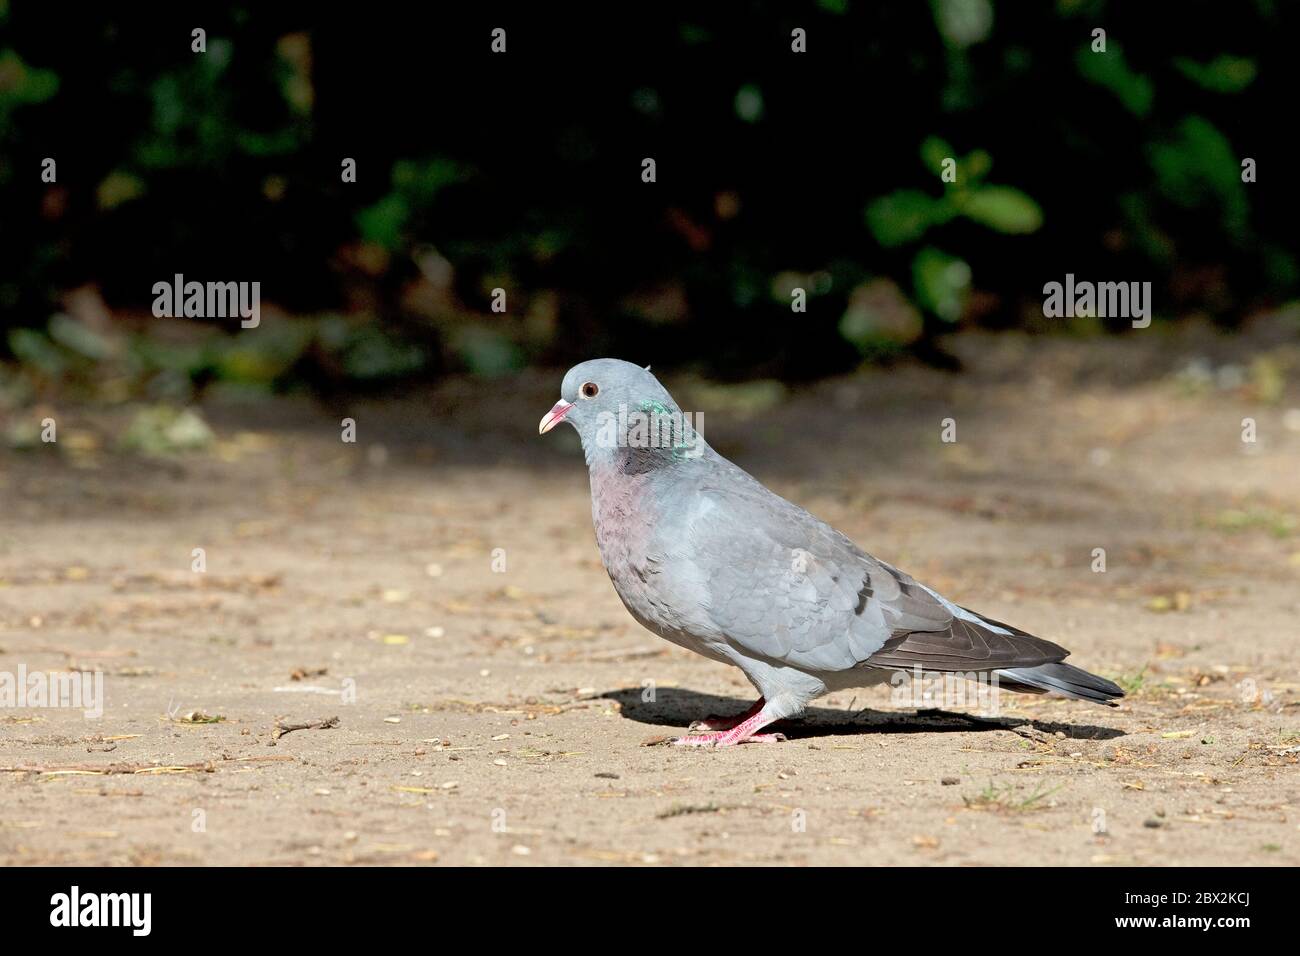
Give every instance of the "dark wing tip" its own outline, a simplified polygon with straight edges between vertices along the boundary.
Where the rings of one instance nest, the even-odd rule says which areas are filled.
[[[1028,668],[1060,661],[1069,655],[1067,650],[1051,642],[1020,631],[1004,634],[978,623],[955,617],[947,628],[933,631],[915,631],[894,635],[878,650],[863,662],[865,666],[908,669],[919,667],[923,670],[947,672],[996,670],[1002,668]]]

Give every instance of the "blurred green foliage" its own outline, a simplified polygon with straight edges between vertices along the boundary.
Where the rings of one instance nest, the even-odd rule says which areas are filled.
[[[1154,86],[1148,77],[1134,71],[1127,63],[1122,49],[1112,41],[1105,51],[1095,51],[1088,46],[1080,47],[1076,54],[1076,63],[1081,76],[1113,93],[1127,110],[1137,117],[1146,117],[1151,110],[1154,99]]]
[[[415,239],[407,233],[407,229],[414,211],[432,206],[441,190],[464,179],[467,173],[460,165],[448,159],[436,156],[421,161],[401,160],[394,164],[391,176],[391,191],[378,201],[357,213],[356,221],[361,238],[395,252]]]
[[[1237,243],[1248,236],[1250,206],[1237,155],[1228,140],[1211,122],[1200,116],[1189,116],[1181,121],[1174,132],[1167,139],[1154,141],[1148,145],[1148,159],[1155,174],[1157,186],[1165,199],[1189,210],[1206,209],[1223,225],[1225,241]]]
[[[958,161],[951,146],[938,137],[929,137],[921,146],[921,159],[928,170],[940,178],[946,192],[938,198],[917,190],[901,189],[872,201],[866,209],[866,221],[877,241],[884,247],[900,247],[921,240],[927,232],[962,216],[1000,233],[1011,235],[1033,233],[1042,225],[1043,215],[1039,206],[1028,196],[1013,187],[987,184],[982,181],[993,164],[988,152],[977,149]],[[957,322],[963,314],[972,279],[971,268],[964,260],[928,245],[916,252],[912,262],[912,279],[916,302],[946,322]]]
[[[1046,283],[1070,271],[1096,279],[1154,281],[1159,320],[1205,311],[1225,325],[1300,291],[1293,218],[1276,190],[1286,179],[1283,126],[1296,78],[1293,7],[1265,2],[1190,3],[1175,19],[1142,5],[1082,0],[1016,6],[991,0],[752,2],[742,18],[722,5],[667,4],[632,33],[610,35],[604,22],[557,22],[537,11],[510,14],[510,54],[488,55],[485,21],[469,11],[440,11],[436,29],[285,7],[86,9],[69,32],[58,9],[0,4],[0,363],[10,359],[10,393],[77,385],[105,395],[181,396],[198,388],[386,387],[455,369],[493,377],[532,362],[565,362],[599,353],[708,363],[736,374],[814,375],[923,346],[954,327],[1023,325]],[[259,280],[272,310],[258,329],[150,318],[148,289],[179,271],[201,280]],[[1242,159],[1271,163],[1258,184],[1242,181]],[[806,30],[808,53],[790,52],[792,28]],[[795,290],[805,290],[807,312],[790,321]],[[45,156],[58,159],[57,182],[40,178]],[[643,157],[657,159],[657,181],[641,181]],[[191,29],[206,25],[206,50],[191,50]],[[356,182],[339,177],[343,158],[356,159]],[[496,288],[507,296],[505,312],[492,311]]]

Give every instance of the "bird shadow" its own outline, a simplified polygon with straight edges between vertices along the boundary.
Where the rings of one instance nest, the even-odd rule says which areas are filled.
[[[1011,717],[986,717],[926,708],[910,713],[865,710],[849,711],[810,707],[801,718],[778,722],[771,726],[791,739],[811,739],[825,736],[854,735],[873,732],[894,733],[964,733],[1029,728],[1047,734],[1063,733],[1065,737],[1075,739],[1110,740],[1126,735],[1122,730],[1085,724],[1072,724]],[[726,716],[743,713],[752,702],[680,688],[655,688],[652,701],[643,699],[645,689],[637,687],[609,691],[599,696],[618,703],[623,717],[646,724],[688,727],[692,721],[709,716]]]

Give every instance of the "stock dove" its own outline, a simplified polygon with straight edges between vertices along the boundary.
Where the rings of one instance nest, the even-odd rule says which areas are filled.
[[[961,607],[862,550],[840,532],[775,493],[709,447],[648,368],[613,359],[597,359],[576,365],[564,376],[560,399],[539,423],[540,434],[564,421],[578,430],[589,470],[594,530],[603,563],[620,598],[634,618],[653,633],[711,659],[740,667],[762,697],[740,718],[692,725],[702,731],[674,739],[678,745],[717,746],[784,739],[780,734],[758,732],[769,723],[801,714],[810,701],[828,692],[883,683],[898,671],[996,676],[995,687],[1028,693],[1044,693],[1107,704],[1124,694],[1118,685],[1062,661],[1069,653],[1060,646]]]

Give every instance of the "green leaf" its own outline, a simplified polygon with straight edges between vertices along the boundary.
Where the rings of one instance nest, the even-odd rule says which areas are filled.
[[[292,152],[300,146],[302,138],[294,127],[287,127],[267,134],[250,130],[240,130],[236,135],[236,141],[240,149],[249,156],[262,157],[284,155]]]
[[[1002,233],[1011,234],[1028,234],[1040,229],[1043,219],[1042,211],[1035,201],[1022,192],[1012,187],[1002,186],[981,186],[964,194],[959,205],[961,212],[969,218]]]
[[[912,270],[915,291],[918,302],[945,321],[956,322],[962,315],[969,295],[972,275],[969,265],[964,261],[932,247],[925,247],[914,257]]]
[[[110,357],[114,351],[111,343],[96,331],[64,314],[60,313],[51,317],[48,328],[52,340],[81,356],[93,360],[101,360]]]
[[[955,158],[955,152],[948,142],[937,136],[929,136],[922,144],[920,151],[921,159],[925,166],[931,173],[938,175],[942,173],[944,159]]]
[[[53,378],[62,374],[68,365],[63,354],[45,335],[35,330],[24,328],[18,328],[10,331],[8,335],[8,343],[11,351],[19,360],[22,365],[34,368]]]
[[[1150,111],[1154,97],[1154,87],[1146,76],[1134,72],[1127,64],[1122,50],[1112,40],[1106,52],[1093,52],[1090,46],[1081,47],[1076,57],[1076,64],[1081,74],[1088,80],[1109,90],[1118,97],[1125,107],[1136,116],[1146,116]]]
[[[1148,149],[1148,156],[1160,191],[1171,201],[1184,208],[1217,207],[1223,227],[1230,235],[1241,236],[1248,230],[1249,204],[1245,187],[1240,178],[1240,159],[1223,133],[1201,116],[1189,116],[1180,123],[1175,137],[1152,144]]]
[[[49,99],[57,93],[59,86],[59,77],[53,70],[33,68],[27,65],[14,50],[5,50],[0,56],[0,109],[12,105],[38,103]]]
[[[443,157],[435,157],[425,161],[401,160],[394,165],[391,178],[394,188],[420,205],[428,205],[444,187],[463,181],[467,175],[467,171],[454,161]]]
[[[396,193],[392,193],[356,214],[357,224],[363,239],[381,245],[390,250],[394,250],[399,247],[410,210],[405,199]]]
[[[107,211],[144,195],[146,188],[144,181],[134,174],[116,169],[100,182],[96,190],[96,203],[100,210]]]
[[[983,150],[974,150],[959,163],[959,181],[971,185],[975,184],[985,176],[992,168],[992,159],[989,153]]]
[[[917,190],[899,190],[871,201],[866,211],[866,219],[868,226],[879,243],[886,247],[897,247],[920,238],[931,226],[941,224],[951,218],[952,212],[947,200],[937,199]]]
[[[1183,56],[1174,59],[1174,65],[1187,77],[1206,90],[1218,93],[1234,93],[1242,91],[1254,81],[1258,72],[1255,60],[1225,54],[1221,54],[1207,64],[1201,64]]]

